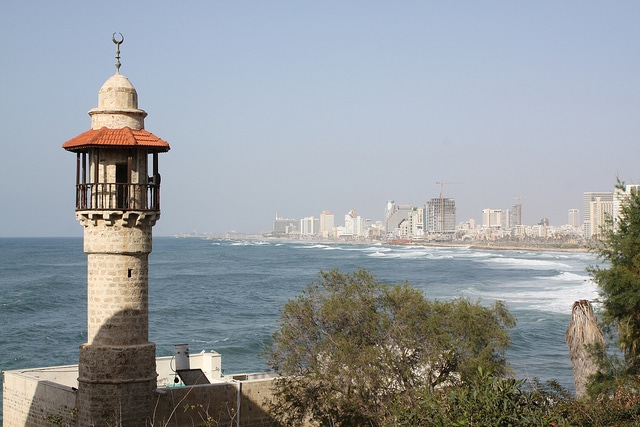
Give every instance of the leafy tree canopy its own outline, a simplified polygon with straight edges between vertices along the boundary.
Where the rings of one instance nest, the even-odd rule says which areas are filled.
[[[479,368],[478,373],[473,379],[458,386],[432,392],[420,389],[421,397],[415,406],[408,406],[401,404],[392,409],[393,416],[387,422],[386,427],[411,426],[465,427],[476,426],[507,427],[511,426],[532,427],[566,426],[571,425],[564,416],[570,398],[563,389],[554,383],[546,387],[534,380],[530,385],[525,380],[497,377]]]
[[[480,371],[504,375],[508,369],[504,353],[511,341],[507,329],[516,323],[503,302],[496,302],[490,308],[463,298],[448,302],[427,300],[421,292],[406,283],[391,286],[377,281],[373,275],[361,269],[349,275],[334,270],[321,273],[297,298],[288,302],[281,312],[280,326],[266,352],[270,366],[283,376],[276,383],[277,404],[272,409],[275,416],[285,425],[300,425],[303,419],[317,425],[345,426],[358,425],[380,426],[390,407],[400,401],[412,406],[419,397],[417,389],[433,390],[472,379]]]

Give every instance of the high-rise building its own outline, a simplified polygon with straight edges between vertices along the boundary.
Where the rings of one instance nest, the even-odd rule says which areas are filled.
[[[412,237],[420,237],[424,236],[426,227],[425,224],[425,215],[426,207],[415,207],[411,212],[409,216],[410,232]]]
[[[394,201],[389,199],[385,208],[384,217],[385,222],[391,217],[396,210],[396,205]]]
[[[590,239],[601,234],[601,228],[606,225],[607,215],[611,218],[613,214],[613,192],[585,192],[583,195],[583,213],[584,235],[585,239]]]
[[[330,211],[324,210],[320,216],[320,231],[323,238],[331,238],[335,237],[335,216]]]
[[[426,209],[426,230],[429,235],[450,235],[449,237],[455,234],[456,220],[456,211],[455,200],[452,198],[433,198],[427,202]]]
[[[273,224],[273,236],[282,236],[294,234],[298,233],[298,222],[296,219],[280,218],[276,213],[276,217]]]
[[[506,217],[502,209],[492,209],[488,208],[483,210],[483,228],[504,228],[506,223]]]
[[[397,205],[392,201],[388,201],[387,208],[385,211],[385,227],[388,238],[398,237],[400,225],[402,223],[409,220],[409,217],[414,207],[410,205]]]
[[[577,229],[580,225],[580,213],[579,209],[569,209],[568,214],[568,224],[572,227]]]
[[[510,228],[515,227],[519,225],[522,225],[522,205],[523,204],[519,203],[517,204],[512,206],[512,208],[509,214],[509,222],[508,227]]]
[[[315,217],[311,216],[309,217],[304,217],[300,222],[300,235],[309,237],[319,235],[320,231],[320,219]]]
[[[356,209],[352,209],[345,216],[345,229],[344,236],[350,236],[355,238],[364,237],[365,233],[364,219],[360,216],[357,215]]]
[[[622,203],[626,197],[631,196],[632,192],[636,192],[640,190],[640,185],[636,184],[630,184],[626,185],[624,190],[617,188],[615,189],[613,203],[613,214],[614,225],[617,226],[621,212]]]

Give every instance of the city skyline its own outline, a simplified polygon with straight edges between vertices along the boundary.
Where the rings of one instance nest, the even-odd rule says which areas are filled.
[[[570,208],[567,212],[567,222],[560,224],[551,224],[547,217],[534,224],[528,224],[522,221],[523,215],[522,197],[518,197],[518,203],[507,208],[484,208],[482,214],[482,220],[479,224],[474,218],[460,221],[456,217],[456,199],[443,197],[443,189],[439,198],[432,198],[422,205],[396,204],[394,200],[387,201],[383,220],[372,218],[362,218],[354,208],[344,215],[344,226],[336,223],[334,214],[328,210],[323,210],[319,218],[312,216],[305,217],[300,220],[280,217],[276,212],[272,232],[268,234],[274,237],[288,237],[337,239],[426,240],[481,240],[537,238],[556,240],[568,239],[573,241],[577,238],[588,240],[597,239],[612,226],[616,227],[622,211],[623,201],[633,192],[639,191],[640,184],[624,184],[620,181],[612,192],[583,192],[584,215],[580,216],[580,209]]]
[[[508,206],[499,207],[497,206],[483,208],[478,217],[460,218],[456,216],[455,223],[456,226],[471,222],[482,225],[485,215],[485,211],[502,211],[502,215],[513,216],[517,217],[520,224],[529,226],[538,225],[544,223],[549,226],[560,227],[568,225],[577,228],[581,227],[584,223],[589,221],[591,217],[588,199],[589,195],[596,195],[598,196],[607,195],[609,203],[613,201],[617,192],[616,186],[612,184],[612,188],[608,191],[584,191],[580,196],[581,202],[574,207],[567,208],[564,219],[558,222],[549,221],[549,217],[545,216],[531,222],[523,221],[522,218],[527,217],[526,212],[527,210],[526,205],[522,200],[527,198],[523,196],[514,197],[514,202]],[[301,218],[290,216],[281,216],[276,211],[275,219],[299,220],[311,218],[320,219],[320,217],[316,217],[314,213],[307,212]],[[421,204],[414,205],[409,203],[397,203],[398,206],[409,207],[413,208],[418,207],[428,207],[429,203],[440,199],[437,197],[433,197]],[[385,215],[380,216],[367,216],[363,218],[369,221],[374,222],[378,221],[385,222]],[[323,208],[322,212],[341,215],[343,213]],[[625,183],[628,192],[630,188],[638,188],[640,184],[635,184]],[[612,204],[609,213],[618,212]],[[357,207],[353,207],[347,212],[358,212]],[[601,225],[605,218],[600,218],[598,223]],[[455,202],[455,198],[446,197],[445,200],[449,199]],[[389,199],[387,203],[395,203],[395,200]],[[514,219],[509,218],[508,223],[514,223]],[[436,184],[442,184],[442,182],[436,182]],[[590,230],[586,233],[590,234]]]
[[[340,214],[354,208],[364,217],[381,218],[386,199],[418,206],[441,193],[456,200],[458,221],[481,220],[484,208],[508,208],[522,198],[524,223],[532,224],[547,217],[552,225],[566,223],[568,208],[582,209],[582,193],[612,191],[617,176],[628,183],[640,182],[640,120],[640,26],[640,2],[622,1],[611,4],[583,1],[519,3],[495,1],[476,3],[405,2],[390,4],[359,1],[311,3],[287,1],[158,3],[145,0],[133,3],[116,0],[106,4],[71,1],[62,3],[2,2],[0,19],[5,35],[0,42],[7,65],[1,69],[0,119],[3,166],[0,170],[0,237],[35,236],[81,236],[83,230],[69,214],[75,191],[74,161],[66,157],[61,143],[90,128],[89,110],[96,107],[99,85],[116,70],[112,33],[123,33],[120,71],[137,88],[140,108],[150,113],[145,125],[171,144],[171,156],[161,162],[163,213],[153,233],[171,235],[195,230],[214,233],[236,230],[251,233],[269,232],[275,212],[299,218],[328,209]]]
[[[508,206],[500,207],[484,207],[476,217],[464,218],[460,218],[456,216],[456,224],[474,221],[481,223],[483,215],[485,210],[494,210],[511,211],[519,205],[521,209],[526,210],[521,207],[525,204],[520,201],[517,201]],[[320,218],[320,214],[316,212],[307,212],[300,217],[296,217],[289,215],[281,215],[282,211],[275,211],[275,219],[292,219],[299,220],[310,217]],[[581,224],[583,220],[581,208],[568,208],[565,214],[564,222],[561,221],[552,225],[558,226],[571,224],[569,217],[571,211],[578,211],[580,222]],[[352,211],[359,212],[357,207],[353,207],[344,212],[340,212],[324,207],[321,212],[328,212],[335,215],[342,215]],[[426,206],[432,201],[440,199],[438,197],[434,197],[420,204],[415,205],[408,203],[397,203],[397,205],[417,207],[422,207]],[[374,216],[366,216],[366,220],[377,221],[384,221],[384,214]],[[548,217],[543,217],[530,224],[537,224],[543,220],[548,220]],[[386,201],[395,203],[395,199],[390,199]],[[447,197],[445,200],[455,200],[456,199]],[[607,193],[613,194],[613,190]],[[585,197],[581,194],[581,198]],[[522,223],[525,224],[524,220]]]

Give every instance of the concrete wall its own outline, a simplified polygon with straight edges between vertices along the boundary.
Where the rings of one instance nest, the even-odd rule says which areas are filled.
[[[5,371],[3,381],[3,427],[27,427],[76,426],[76,391],[70,386],[36,378],[32,373],[24,373],[20,371]]]
[[[190,355],[191,368],[201,368],[213,384],[192,386],[160,387],[153,392],[153,411],[147,425],[173,427],[188,427],[210,425],[234,427],[263,427],[275,425],[268,413],[268,404],[272,398],[272,386],[273,376],[269,374],[241,374],[224,377],[220,376],[220,355],[214,352]],[[77,409],[78,365],[25,370],[5,371],[3,385],[3,427],[82,426],[82,418]],[[170,368],[170,357],[158,358],[159,378],[170,380],[157,383],[173,383]]]
[[[154,410],[154,425],[171,426],[177,427],[214,425],[219,426],[263,427],[276,425],[268,413],[268,404],[272,398],[272,378],[226,382],[198,386],[157,389],[157,398]]]

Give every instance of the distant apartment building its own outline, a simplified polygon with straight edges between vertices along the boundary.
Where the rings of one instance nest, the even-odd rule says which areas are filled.
[[[401,222],[396,230],[396,235],[395,237],[399,239],[409,239],[412,237],[411,232],[411,226],[410,221],[411,220],[407,219]]]
[[[625,186],[624,190],[619,188],[615,189],[613,201],[613,214],[614,225],[617,227],[620,217],[622,205],[623,201],[634,192],[640,191],[640,184],[631,184]]]
[[[492,209],[488,208],[483,210],[483,217],[482,228],[506,228],[507,224],[507,217],[506,212],[501,209]]]
[[[320,219],[312,216],[304,218],[300,220],[300,235],[306,237],[316,236],[320,234]]]
[[[366,236],[365,222],[363,218],[357,215],[356,209],[352,209],[345,216],[344,237],[360,238]]]
[[[608,219],[613,218],[613,204],[614,192],[585,192],[583,195],[583,210],[584,238],[589,239],[598,238],[606,225]]]
[[[414,206],[409,205],[397,205],[391,199],[387,204],[385,211],[385,228],[388,238],[400,237],[400,231],[401,225],[406,221],[408,221]]]
[[[506,209],[502,211],[503,224],[502,224],[501,228],[505,230],[508,230],[515,226],[513,222],[512,221],[517,218],[516,217],[514,211],[511,209]]]
[[[518,227],[516,226],[522,225],[522,204],[518,203],[518,204],[512,206],[512,208],[509,213],[509,219],[508,228]]]
[[[385,208],[384,215],[384,219],[385,223],[386,223],[388,219],[392,216],[397,209],[395,202],[392,200],[388,200]]]
[[[426,225],[425,227],[425,207],[416,207],[411,210],[409,215],[409,219],[410,233],[412,237],[423,237],[425,234]]]
[[[298,220],[294,219],[281,218],[276,215],[273,225],[273,230],[272,234],[275,236],[285,236],[298,233]]]
[[[542,221],[538,224],[530,227],[531,232],[531,236],[538,238],[547,238],[548,228],[546,221]]]
[[[367,229],[368,237],[377,240],[382,239],[385,235],[385,231],[383,222],[379,220],[374,220],[367,219],[365,222]]]
[[[324,210],[320,216],[320,232],[322,237],[326,239],[335,237],[335,216],[329,210]]]
[[[579,228],[580,224],[580,213],[579,209],[569,209],[568,214],[568,225],[569,225],[573,228]]]
[[[510,227],[512,228],[511,229],[511,236],[518,238],[522,238],[526,237],[526,229],[528,228],[521,224]]]
[[[455,234],[456,226],[456,211],[455,200],[452,198],[433,198],[426,203],[426,232],[430,235],[452,236]]]

